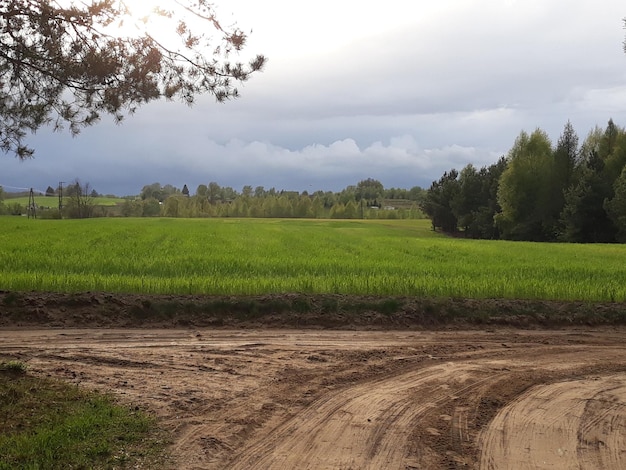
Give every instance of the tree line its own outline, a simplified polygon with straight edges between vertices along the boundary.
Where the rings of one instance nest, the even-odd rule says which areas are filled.
[[[566,124],[556,144],[552,144],[546,132],[538,128],[530,134],[522,130],[507,154],[491,165],[478,170],[470,163],[459,172],[454,169],[448,171],[428,189],[421,207],[431,219],[434,230],[476,238],[537,241],[594,242],[626,242],[626,131],[610,119],[605,129],[596,126],[579,146],[579,139],[570,122]]]
[[[127,200],[121,207],[121,216],[213,217],[298,218],[338,218],[345,219],[368,218],[423,218],[424,214],[419,207],[426,191],[417,186],[410,189],[393,188],[385,189],[380,181],[369,178],[344,188],[341,192],[324,191],[306,192],[278,190],[274,188],[266,189],[262,186],[244,186],[241,191],[214,182],[198,185],[193,196],[185,184],[181,190],[169,184],[163,185],[157,182],[143,187],[139,198]]]
[[[63,195],[61,211],[52,207],[38,207],[38,216],[46,218],[80,218],[113,216],[136,217],[224,217],[287,218],[324,218],[347,219],[369,218],[378,219],[413,219],[426,217],[420,208],[426,191],[418,185],[410,189],[394,188],[385,188],[381,182],[372,178],[368,178],[337,192],[319,190],[311,193],[306,192],[279,190],[272,188],[246,186],[240,191],[211,181],[208,185],[200,184],[192,195],[186,184],[181,189],[169,184],[162,185],[158,182],[144,186],[138,196],[128,196],[123,203],[116,206],[98,206],[95,199],[101,195],[87,183],[83,183],[78,179],[63,188],[49,186],[45,193],[48,197]],[[0,214],[24,215],[28,209],[21,204],[15,203],[2,204],[2,187],[0,187]]]

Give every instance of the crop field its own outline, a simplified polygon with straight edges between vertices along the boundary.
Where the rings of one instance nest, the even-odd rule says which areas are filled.
[[[0,217],[0,290],[73,292],[98,291],[118,293],[249,295],[277,293],[346,294],[362,295],[605,301],[626,301],[626,245],[587,245],[465,240],[448,238],[432,232],[428,220],[357,221],[250,219],[137,219],[29,220],[17,217]]]

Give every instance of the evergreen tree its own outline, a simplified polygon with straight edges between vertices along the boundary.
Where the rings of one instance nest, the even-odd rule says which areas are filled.
[[[616,237],[619,242],[626,243],[626,167],[625,165],[619,178],[614,182],[614,195],[612,199],[605,199],[603,206],[614,225],[618,230]]]
[[[574,182],[575,171],[579,161],[579,150],[578,137],[572,126],[571,122],[568,121],[558,141],[554,154],[554,169],[552,174],[551,189],[551,196],[549,200],[549,214],[552,219],[558,220],[565,205],[565,193],[571,187]],[[557,226],[557,232],[561,232],[563,227]]]
[[[432,183],[421,206],[422,209],[431,219],[433,230],[440,228],[443,232],[454,233],[458,231],[458,222],[456,217],[452,208],[453,202],[460,190],[459,183],[457,180],[458,172],[454,169],[444,173],[444,175],[437,181]]]
[[[465,236],[473,238],[493,239],[499,237],[493,217],[501,210],[497,202],[497,193],[499,180],[506,167],[506,161],[503,156],[498,162],[489,166],[476,171],[473,166],[469,165],[462,170],[459,179],[460,190],[452,205],[459,224],[464,230]]]
[[[458,192],[450,202],[451,209],[457,220],[458,226],[463,229],[467,236],[470,234],[470,228],[474,226],[476,213],[483,204],[484,195],[482,193],[482,184],[480,175],[473,165],[469,164],[461,170],[458,179]]]
[[[216,17],[213,5],[207,0],[180,0],[169,3],[167,9],[154,9],[152,15],[158,16],[158,31],[149,22],[134,18],[123,0],[72,2],[12,0],[0,2],[0,148],[23,159],[32,156],[33,150],[23,143],[26,134],[50,123],[57,129],[67,126],[72,134],[77,134],[81,128],[96,123],[102,114],[111,114],[118,121],[144,103],[158,99],[179,99],[191,105],[198,94],[209,94],[221,102],[239,95],[234,83],[244,81],[263,67],[266,58],[257,55],[246,65],[231,61],[230,57],[245,48],[246,36],[239,28],[222,26]],[[111,28],[122,22],[136,27],[129,35],[111,34]],[[201,20],[204,27],[195,28]]]
[[[597,151],[593,153],[586,159],[582,174],[575,185],[568,190],[565,195],[565,205],[561,215],[561,223],[563,227],[563,241],[584,243],[603,242],[610,242],[615,240],[616,228],[604,209],[604,201],[612,197],[612,189],[603,177],[604,162]]]

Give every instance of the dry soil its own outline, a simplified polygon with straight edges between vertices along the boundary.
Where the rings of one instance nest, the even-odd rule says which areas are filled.
[[[532,469],[547,468],[626,469],[626,329],[622,327],[572,327],[549,330],[525,330],[501,327],[448,331],[398,330],[394,331],[273,329],[261,328],[232,329],[182,327],[164,329],[118,328],[43,328],[39,325],[27,328],[10,326],[0,330],[0,355],[26,361],[34,374],[61,378],[82,386],[115,393],[124,402],[157,414],[172,435],[173,468],[192,469]]]

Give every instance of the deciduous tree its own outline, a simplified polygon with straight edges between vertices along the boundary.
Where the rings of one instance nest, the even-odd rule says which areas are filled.
[[[496,221],[504,237],[512,239],[540,241],[550,240],[556,237],[555,230],[556,220],[551,217],[550,208],[551,183],[553,168],[553,152],[549,138],[544,131],[537,129],[530,135],[525,132],[521,132],[507,157],[507,167],[500,178],[498,192],[498,202],[502,210],[496,217]]]
[[[72,218],[87,218],[92,217],[94,209],[94,199],[92,196],[92,189],[89,182],[82,184],[79,179],[75,179],[73,183],[68,186],[66,193],[67,197],[64,208],[66,216]]]
[[[357,183],[355,191],[355,200],[359,201],[364,198],[367,201],[371,201],[382,198],[384,192],[384,188],[383,184],[379,181],[372,178],[368,178],[368,179],[360,181]]]

